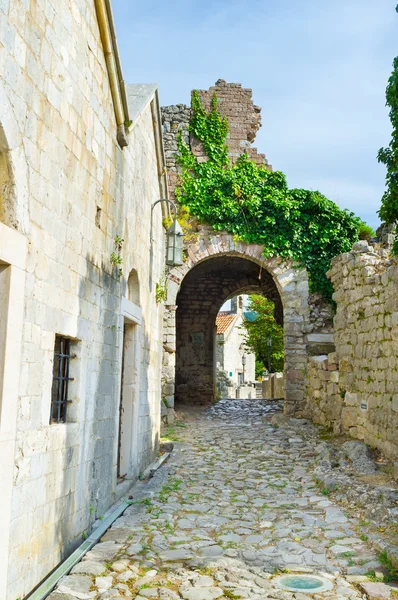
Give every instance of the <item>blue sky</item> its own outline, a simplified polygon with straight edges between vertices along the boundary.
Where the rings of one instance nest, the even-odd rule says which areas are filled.
[[[341,206],[352,210],[375,228],[379,221],[376,214],[384,188],[385,168],[376,161],[377,150],[390,141],[391,127],[385,102],[385,88],[392,69],[393,58],[398,54],[398,16],[395,11],[396,0],[195,0],[144,1],[113,0],[113,8],[125,80],[130,83],[158,83],[161,105],[188,103],[192,88],[207,89],[219,78],[252,88],[254,102],[262,107],[262,126],[254,143],[274,167],[286,173],[290,187],[318,189]]]

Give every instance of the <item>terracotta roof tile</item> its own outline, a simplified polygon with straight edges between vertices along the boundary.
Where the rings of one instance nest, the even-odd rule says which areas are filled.
[[[237,315],[225,312],[219,312],[216,318],[217,334],[222,334],[226,332],[226,331],[235,319]]]

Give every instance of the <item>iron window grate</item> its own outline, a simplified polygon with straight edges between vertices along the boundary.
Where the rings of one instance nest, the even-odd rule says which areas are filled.
[[[67,404],[71,402],[68,396],[69,386],[69,382],[74,380],[69,376],[71,359],[75,357],[71,352],[71,340],[61,336],[56,336],[55,341],[54,354],[53,373],[52,396],[51,406],[50,423],[66,423]]]

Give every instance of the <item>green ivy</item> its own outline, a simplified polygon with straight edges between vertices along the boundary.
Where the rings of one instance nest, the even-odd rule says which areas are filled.
[[[381,208],[378,213],[381,219],[391,224],[392,223],[398,222],[398,55],[393,62],[393,70],[386,89],[386,104],[390,109],[389,115],[392,126],[392,137],[388,148],[381,148],[378,153],[378,161],[386,165],[387,169],[386,180],[386,190],[382,198]],[[398,227],[397,225],[396,236],[393,251],[395,255],[398,255]],[[398,4],[396,10],[398,13]]]
[[[326,276],[332,257],[351,249],[353,243],[358,240],[358,229],[363,222],[351,212],[341,209],[319,192],[302,189],[289,189],[285,175],[279,171],[270,171],[263,165],[257,165],[244,152],[233,165],[228,155],[226,141],[228,133],[228,119],[220,115],[217,106],[217,98],[214,94],[210,112],[204,110],[197,90],[192,94],[192,115],[189,128],[191,132],[202,144],[208,158],[205,162],[198,160],[180,134],[178,144],[180,155],[178,159],[182,170],[180,185],[176,191],[176,197],[181,204],[188,208],[191,214],[217,231],[225,230],[244,242],[264,245],[264,256],[280,256],[299,261],[309,271],[311,291],[319,291],[330,301],[333,291],[332,285]]]

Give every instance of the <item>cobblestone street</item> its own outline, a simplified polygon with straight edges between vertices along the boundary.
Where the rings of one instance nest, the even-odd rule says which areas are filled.
[[[183,425],[174,427],[179,439],[168,463],[147,483],[139,482],[133,490],[135,502],[73,570],[50,596],[51,600],[134,598],[209,600],[218,598],[253,599],[362,598],[367,597],[355,585],[355,578],[380,567],[376,554],[358,528],[358,521],[347,514],[320,491],[314,479],[314,466],[317,459],[316,449],[306,435],[305,422],[291,420],[279,426],[272,424],[271,418],[277,407],[262,402],[223,401],[204,412],[191,415]],[[321,574],[332,582],[333,589],[316,594],[292,593],[278,588],[276,576],[282,572]]]

